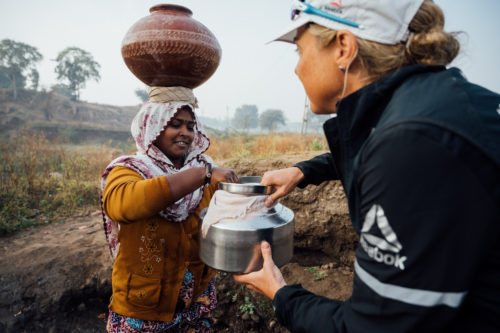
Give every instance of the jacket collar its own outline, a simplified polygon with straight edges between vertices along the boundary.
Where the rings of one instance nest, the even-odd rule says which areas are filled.
[[[405,80],[411,76],[423,73],[434,72],[445,70],[444,66],[412,65],[391,71],[377,80],[344,98],[337,103],[337,118],[340,140],[352,140],[356,141],[360,138],[363,142],[376,125],[380,117],[391,99],[394,92]],[[325,122],[325,127],[329,125]]]

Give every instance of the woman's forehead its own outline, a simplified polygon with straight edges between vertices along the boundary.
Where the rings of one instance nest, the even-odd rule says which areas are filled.
[[[187,110],[181,110],[175,114],[173,118],[175,119],[191,121],[194,121],[194,118],[191,112]]]

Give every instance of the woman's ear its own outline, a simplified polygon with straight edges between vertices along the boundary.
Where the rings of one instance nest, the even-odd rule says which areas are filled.
[[[354,61],[354,60],[357,55],[357,51],[358,47],[355,35],[351,32],[347,30],[341,30],[337,32],[335,40],[336,51],[335,53],[336,63],[344,68],[348,68]]]

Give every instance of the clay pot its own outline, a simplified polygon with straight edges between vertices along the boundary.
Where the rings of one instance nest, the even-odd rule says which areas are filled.
[[[145,17],[136,22],[129,30],[122,41],[122,56],[127,66],[136,77],[149,86],[183,86],[189,88],[195,88],[208,80],[218,67],[221,55],[221,48],[216,38],[204,25],[192,18],[192,12],[187,8],[179,5],[162,4],[151,7],[150,11],[151,15]]]

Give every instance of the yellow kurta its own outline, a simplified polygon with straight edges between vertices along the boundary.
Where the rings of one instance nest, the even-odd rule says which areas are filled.
[[[171,222],[161,217],[158,213],[173,202],[168,182],[165,176],[145,180],[139,173],[125,167],[117,166],[108,175],[103,194],[103,209],[110,218],[120,224],[119,238],[120,248],[114,263],[112,277],[113,294],[110,309],[119,314],[144,320],[171,321],[174,314],[180,288],[187,268],[192,274],[195,282],[194,301],[205,290],[211,278],[215,275],[215,271],[204,265],[199,258],[199,212],[207,207],[216,187],[205,187],[202,199],[195,212],[184,221],[180,223]]]

